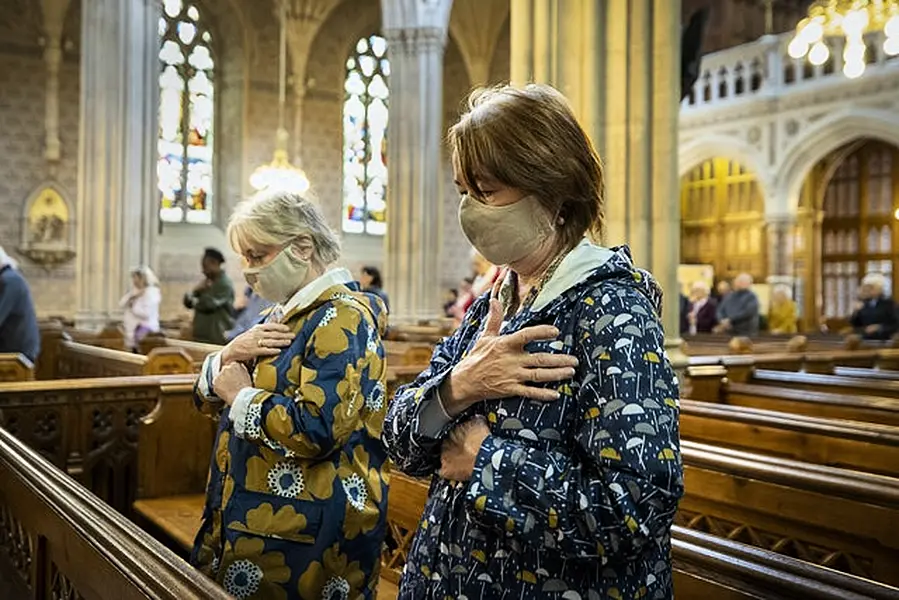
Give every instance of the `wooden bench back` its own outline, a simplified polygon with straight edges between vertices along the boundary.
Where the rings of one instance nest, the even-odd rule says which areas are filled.
[[[0,549],[0,561],[7,563],[5,573],[14,578],[3,591],[4,598],[28,597],[37,600],[76,598],[87,600],[207,599],[224,600],[231,597],[218,586],[104,503],[9,432],[0,428],[0,533],[4,542]]]
[[[151,412],[140,420],[137,441],[137,498],[142,499],[190,494],[203,493],[207,479],[216,431],[216,421],[200,413],[193,403],[193,384],[188,382],[161,384],[158,402]]]
[[[138,428],[141,418],[156,408],[163,384],[193,385],[194,375],[71,379],[0,384],[0,424],[30,447],[34,449],[123,514],[129,514],[136,491],[137,448]]]
[[[167,347],[154,348],[147,356],[65,340],[59,344],[57,378],[108,377],[114,377],[146,375],[160,375],[190,373],[194,370],[190,355],[184,349]]]
[[[680,432],[684,439],[738,449],[753,450],[806,462],[899,477],[899,427],[852,421],[844,421],[766,410],[681,399]]]
[[[0,382],[10,382],[29,381],[35,379],[35,369],[33,364],[28,358],[21,354],[17,353],[0,353]]]
[[[417,342],[389,341],[384,342],[386,358],[389,366],[417,366],[423,369],[428,366],[433,352],[433,346]]]
[[[788,459],[682,441],[681,445],[686,491],[677,515],[677,524],[804,559],[820,565],[891,585],[899,585],[899,572],[894,568],[899,562],[899,480],[880,476],[793,461]]]
[[[826,374],[810,373],[792,373],[762,369],[756,369],[747,383],[818,392],[846,394],[862,394],[899,399],[899,381],[879,380],[862,380],[857,378]]]

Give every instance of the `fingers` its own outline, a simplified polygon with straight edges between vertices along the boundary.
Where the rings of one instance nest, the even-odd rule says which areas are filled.
[[[276,356],[281,353],[281,349],[276,347],[263,347],[259,348],[255,348],[251,349],[251,353],[253,357],[268,356]]]
[[[559,336],[560,332],[556,327],[549,325],[539,325],[528,327],[506,337],[507,343],[517,346],[522,347],[533,341],[553,340]]]
[[[260,330],[266,332],[271,332],[292,333],[291,328],[281,323],[270,322],[268,323],[263,323],[255,327]]]
[[[534,353],[532,354],[526,354],[523,358],[523,366],[530,368],[556,368],[569,367],[573,368],[578,366],[579,361],[576,357],[565,354],[543,353]]]
[[[502,306],[499,300],[495,299],[491,299],[489,303],[489,310],[487,322],[484,331],[484,335],[499,336],[503,318],[502,310]]]
[[[565,380],[574,376],[575,372],[574,368],[568,367],[546,369],[548,368],[525,369],[520,372],[520,380],[525,382],[538,383],[556,382]]]
[[[556,389],[527,386],[522,384],[514,387],[512,391],[512,395],[537,401],[551,402],[559,399],[560,395]]]
[[[507,269],[503,269],[498,275],[496,280],[493,285],[490,296],[491,300],[495,299],[499,299],[500,295],[500,291],[503,283],[507,274]]]

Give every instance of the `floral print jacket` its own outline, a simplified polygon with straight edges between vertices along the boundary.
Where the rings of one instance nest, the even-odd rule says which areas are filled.
[[[557,340],[531,344],[530,351],[568,352],[580,358],[575,378],[555,384],[562,398],[547,404],[516,398],[479,402],[455,422],[485,414],[492,431],[480,449],[471,481],[460,483],[439,478],[441,442],[455,423],[448,423],[438,435],[426,436],[421,421],[423,403],[433,401],[434,391],[477,339],[488,311],[488,297],[482,297],[472,306],[459,330],[435,349],[429,368],[410,385],[400,389],[389,407],[383,438],[397,467],[408,475],[433,478],[428,501],[409,554],[400,589],[401,600],[458,598],[659,599],[673,597],[669,531],[683,487],[678,431],[678,383],[663,350],[664,334],[660,323],[661,291],[649,274],[633,267],[627,248],[608,250],[584,242],[564,259],[547,287],[557,278],[567,282],[550,302],[521,311],[504,324],[503,334],[538,324],[553,324],[562,332]]]
[[[378,582],[381,547],[386,531],[388,476],[380,435],[386,409],[384,349],[380,337],[387,322],[381,301],[372,295],[360,293],[355,283],[328,286],[309,305],[287,312],[281,320],[295,331],[295,341],[276,357],[257,361],[252,373],[254,387],[243,390],[230,409],[210,394],[214,368],[205,367],[195,394],[200,410],[221,414],[202,524],[192,555],[192,562],[222,584],[226,591],[240,599],[302,600],[372,598]],[[242,404],[241,395],[249,390],[249,396]]]

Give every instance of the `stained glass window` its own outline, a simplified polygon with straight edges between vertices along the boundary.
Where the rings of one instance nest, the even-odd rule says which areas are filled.
[[[386,234],[386,189],[387,177],[386,154],[386,136],[388,121],[388,95],[387,78],[390,72],[386,40],[381,37],[375,35],[359,39],[352,55],[348,59],[346,64],[345,97],[343,112],[344,137],[343,198],[343,230],[347,232],[381,235]]]
[[[159,55],[161,64],[158,150],[157,173],[161,195],[160,218],[169,222],[212,223],[213,117],[214,65],[210,32],[204,29],[197,7],[182,0],[164,0],[162,16],[159,21],[159,33],[162,40]]]

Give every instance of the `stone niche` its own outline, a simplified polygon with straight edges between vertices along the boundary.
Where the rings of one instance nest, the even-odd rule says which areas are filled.
[[[72,205],[60,187],[53,182],[44,182],[26,200],[22,216],[21,239],[18,249],[19,253],[48,271],[71,260],[75,257],[76,232]]]

